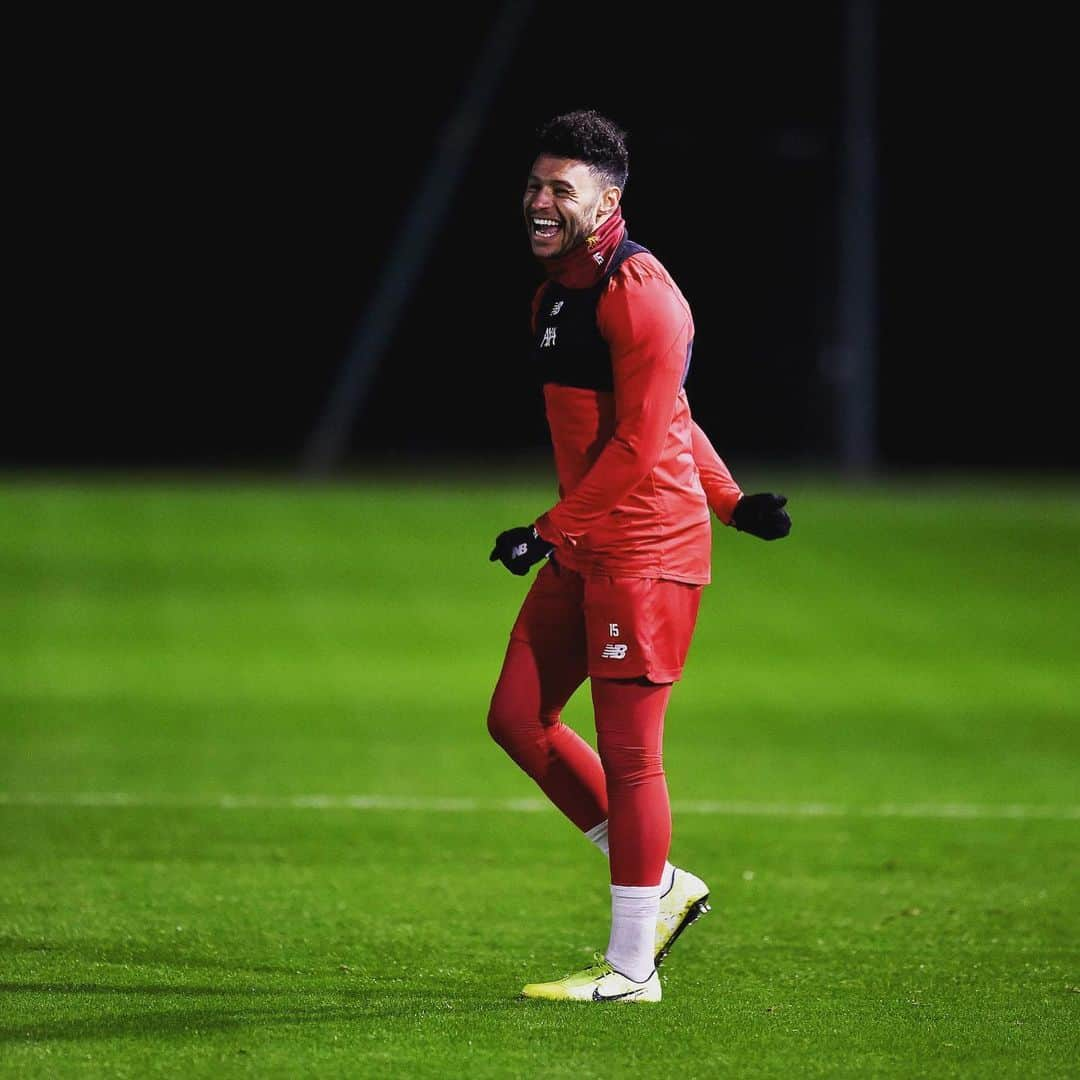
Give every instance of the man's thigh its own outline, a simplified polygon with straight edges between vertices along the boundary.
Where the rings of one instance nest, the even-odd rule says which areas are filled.
[[[511,630],[503,676],[513,675],[514,679],[535,678],[542,716],[556,716],[587,676],[586,640],[583,579],[576,573],[548,562],[544,564],[535,576]]]

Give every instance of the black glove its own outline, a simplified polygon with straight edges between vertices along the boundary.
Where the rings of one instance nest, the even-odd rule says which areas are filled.
[[[508,529],[497,536],[489,561],[501,561],[510,572],[520,576],[526,574],[534,564],[551,555],[555,546],[540,538],[534,526],[530,525]]]
[[[738,531],[746,532],[766,540],[772,540],[785,537],[790,533],[791,521],[789,514],[783,508],[787,502],[786,496],[770,493],[757,493],[741,497],[735,507],[732,516],[732,523]]]

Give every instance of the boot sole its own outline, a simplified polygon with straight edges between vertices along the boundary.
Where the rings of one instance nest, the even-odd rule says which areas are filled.
[[[664,946],[655,956],[654,964],[657,968],[665,959],[673,946],[685,929],[711,910],[708,892],[705,895],[694,902],[689,908],[677,928]]]

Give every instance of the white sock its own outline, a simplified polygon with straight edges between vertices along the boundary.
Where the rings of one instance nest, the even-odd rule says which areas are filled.
[[[606,819],[584,833],[585,836],[602,851],[605,856],[609,854],[608,831],[608,820]]]
[[[647,887],[611,885],[612,913],[610,938],[605,957],[615,970],[637,982],[645,982],[654,971],[655,931],[659,907],[660,885]]]

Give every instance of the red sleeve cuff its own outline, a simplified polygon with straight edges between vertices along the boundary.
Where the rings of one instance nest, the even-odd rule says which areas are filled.
[[[712,508],[717,517],[726,525],[730,525],[733,513],[735,508],[742,496],[742,492],[737,490],[730,492],[725,492],[723,496],[714,503]]]
[[[540,538],[548,543],[557,546],[561,544],[568,544],[572,543],[561,531],[557,529],[551,521],[548,513],[544,513],[535,521],[533,527]]]

